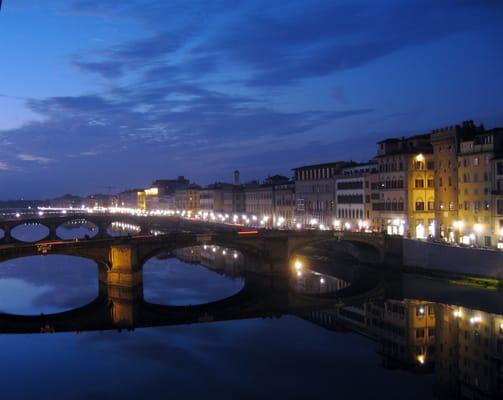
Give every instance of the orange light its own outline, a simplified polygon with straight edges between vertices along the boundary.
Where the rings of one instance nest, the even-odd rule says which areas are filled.
[[[257,230],[251,230],[247,231],[238,231],[237,234],[240,235],[254,235],[259,234],[259,231]]]

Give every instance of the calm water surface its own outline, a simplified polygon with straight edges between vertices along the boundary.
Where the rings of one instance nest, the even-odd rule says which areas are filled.
[[[348,308],[347,316],[356,321],[355,315],[367,308],[381,332],[380,336],[362,329],[347,329],[351,324],[333,323],[342,317],[329,310],[301,317],[288,316],[121,331],[20,335],[0,335],[0,377],[2,398],[40,399],[45,398],[89,399],[94,398],[131,398],[174,399],[217,398],[229,399],[280,398],[306,399],[320,396],[345,399],[430,399],[438,390],[438,382],[457,383],[457,376],[463,374],[463,358],[479,364],[481,378],[477,382],[477,390],[483,393],[486,384],[496,385],[502,373],[492,369],[498,366],[498,332],[486,333],[480,323],[478,336],[471,331],[469,338],[481,341],[480,355],[448,356],[450,347],[458,349],[465,335],[457,324],[456,338],[447,338],[437,321],[442,312],[451,313],[450,306],[407,300]],[[47,256],[13,260],[0,265],[0,311],[18,314],[39,314],[68,310],[90,303],[98,294],[97,269],[93,262],[84,259],[62,256]],[[228,297],[243,288],[243,279],[212,271],[200,265],[173,258],[157,259],[149,260],[144,270],[144,296],[146,301],[170,305],[199,304]],[[299,286],[317,290],[327,282],[317,276],[303,276]],[[390,361],[395,350],[400,358],[416,364],[417,370]],[[393,326],[408,326],[411,332],[389,332]],[[417,332],[416,320],[426,324],[426,330]],[[437,361],[434,369],[429,363],[434,354]],[[483,347],[486,336],[491,340],[490,346]],[[441,340],[445,345],[445,352],[439,350]],[[492,361],[484,364],[484,355]],[[484,380],[484,370],[491,379]]]

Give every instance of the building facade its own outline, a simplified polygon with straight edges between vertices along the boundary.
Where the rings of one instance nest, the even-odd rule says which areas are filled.
[[[430,235],[434,235],[435,227],[434,198],[434,173],[432,149],[430,142],[430,134],[426,135],[419,135],[408,138],[388,139],[378,143],[378,154],[376,158],[378,163],[378,176],[371,181],[372,217],[372,225],[374,229],[394,235],[404,235],[416,238],[424,238]]]
[[[352,229],[367,230],[371,228],[372,215],[371,192],[370,188],[372,175],[377,173],[377,163],[368,163],[359,165],[352,167],[344,168],[339,175],[335,177],[336,207],[336,218],[334,225],[334,229]]]
[[[304,226],[316,226],[323,225],[327,227],[332,227],[336,218],[335,177],[340,174],[343,168],[354,166],[353,162],[340,161],[340,162],[303,166],[294,169],[295,179],[295,196],[296,200],[295,211],[295,216],[296,222]]]
[[[459,194],[458,175],[458,157],[460,149],[460,142],[472,138],[475,134],[483,132],[484,128],[481,126],[477,126],[471,121],[464,121],[462,124],[450,126],[439,129],[433,130],[431,134],[431,142],[433,149],[433,155],[435,170],[435,206],[436,236],[447,240],[454,241],[459,227],[458,216],[458,211],[459,203],[458,198]]]
[[[176,209],[180,211],[185,211],[194,214],[198,212],[200,208],[200,196],[201,186],[194,184],[190,184],[187,188],[176,190],[175,195],[175,199]]]
[[[500,198],[499,189],[501,180],[498,171],[499,161],[503,147],[503,130],[496,129],[477,134],[472,138],[461,141],[458,159],[458,180],[459,190],[458,201],[459,205],[458,220],[459,235],[462,242],[466,244],[474,243],[478,245],[491,246],[498,244],[500,236],[500,219],[503,215],[499,214],[502,210],[498,208]]]
[[[256,218],[257,222],[261,225],[269,227],[290,227],[294,225],[295,199],[295,183],[285,176],[276,175],[268,178],[261,184],[255,182],[245,185],[246,213],[252,218]]]

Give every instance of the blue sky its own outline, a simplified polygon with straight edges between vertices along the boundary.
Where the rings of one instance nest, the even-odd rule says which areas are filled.
[[[489,127],[503,126],[503,51],[502,2],[494,0],[421,1],[333,1],[141,0],[120,1],[114,0],[4,0],[0,20],[0,198],[43,198],[69,193],[105,192],[109,184],[118,190],[146,185],[154,179],[185,175],[201,184],[231,179],[233,169],[240,169],[244,179],[262,178],[273,173],[290,174],[290,169],[298,165],[344,159],[365,160],[373,156],[377,139],[425,132],[470,118]]]

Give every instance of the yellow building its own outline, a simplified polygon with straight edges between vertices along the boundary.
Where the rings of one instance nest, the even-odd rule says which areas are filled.
[[[158,202],[159,198],[159,190],[156,186],[142,191],[137,191],[137,208],[144,210],[152,208]]]
[[[406,299],[402,301],[390,300],[383,303],[371,303],[368,308],[370,334],[378,339],[380,344],[380,353],[383,358],[383,363],[389,367],[418,368],[422,369],[432,367],[435,356],[434,348],[436,336],[437,304],[413,299]]]
[[[438,304],[440,314],[438,318],[435,373],[436,377],[435,390],[438,399],[450,399],[454,398],[473,399],[503,399],[503,371],[501,367],[503,363],[503,316],[496,314],[449,305]]]
[[[433,160],[433,154],[419,153],[408,157],[408,162],[411,163],[408,176],[408,197],[409,201],[408,208],[408,219],[412,238],[425,238],[430,235],[435,237],[435,213],[434,202],[435,198]]]
[[[461,241],[466,244],[475,244],[489,246],[495,243],[492,197],[492,160],[495,155],[495,138],[493,133],[488,132],[476,135],[473,139],[461,141],[458,159],[458,179],[459,191],[458,200],[459,206],[457,228]]]
[[[436,230],[437,236],[450,241],[455,241],[459,228],[458,215],[458,209],[459,205],[458,198],[459,191],[458,182],[458,157],[460,149],[460,142],[471,139],[477,134],[484,132],[484,127],[475,125],[474,122],[469,120],[457,125],[453,125],[438,129],[433,130],[431,134],[431,143],[433,148],[433,152],[435,169],[435,208]]]
[[[374,229],[397,235],[405,235],[416,238],[425,238],[430,234],[434,235],[435,228],[434,217],[434,177],[433,158],[429,135],[418,135],[409,138],[393,139],[388,139],[378,143],[378,154],[376,158],[378,163],[378,177],[371,180],[372,218],[372,225]]]

